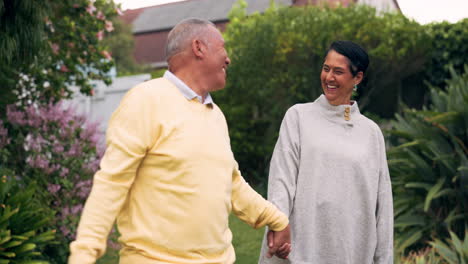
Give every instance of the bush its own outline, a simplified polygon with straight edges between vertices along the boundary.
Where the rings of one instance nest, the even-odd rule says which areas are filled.
[[[52,261],[65,264],[68,253],[68,244],[73,240],[84,202],[88,195],[92,182],[91,178],[98,168],[102,152],[99,146],[100,135],[96,123],[89,123],[84,116],[76,114],[73,108],[66,108],[61,103],[39,106],[30,106],[24,111],[11,104],[7,108],[7,122],[9,133],[16,139],[6,148],[12,154],[6,165],[10,168],[14,168],[22,179],[26,182],[37,181],[39,188],[44,191],[39,192],[38,196],[45,206],[50,207],[56,211],[55,219],[49,224],[60,231],[57,238],[60,242],[57,246],[48,248],[47,253]]]
[[[29,184],[26,188],[20,188],[18,180],[13,177],[10,171],[0,167],[0,175],[2,175],[0,181],[0,263],[8,264],[33,263],[28,261],[35,260],[37,264],[49,262],[39,260],[44,259],[41,253],[44,247],[52,243],[55,236],[55,230],[47,230],[47,226],[53,217],[53,212],[42,206],[36,197],[37,187],[34,183]]]
[[[450,231],[450,239],[446,239],[446,242],[436,239],[430,243],[431,247],[429,247],[417,253],[410,253],[408,257],[403,257],[400,262],[402,264],[464,264],[468,263],[468,232],[465,232],[465,236],[464,241],[460,239],[457,235]]]
[[[26,105],[39,101],[43,103],[52,100],[56,102],[64,98],[69,98],[74,94],[71,85],[78,87],[81,93],[88,95],[93,94],[93,85],[90,80],[103,80],[108,85],[111,81],[111,77],[108,73],[112,66],[113,62],[107,50],[107,46],[101,41],[106,34],[112,31],[113,27],[110,19],[118,14],[114,1],[102,0],[91,1],[85,0],[63,1],[55,0],[47,1],[21,0],[23,1],[0,1],[0,57],[0,95],[0,117],[4,117],[6,105],[21,102]]]
[[[465,229],[468,224],[468,203],[461,201],[468,201],[468,107],[468,66],[465,66],[465,74],[459,75],[452,69],[452,79],[447,81],[446,91],[435,87],[431,87],[431,95],[432,105],[422,110],[408,110],[402,115],[397,115],[390,138],[398,146],[391,148],[388,152],[389,163],[392,179],[394,195],[396,247],[397,252],[406,252],[410,250],[416,250],[427,247],[431,238],[444,239],[449,237],[448,228],[461,237],[465,233]]]
[[[426,67],[425,78],[429,83],[437,87],[443,87],[446,79],[451,78],[450,65],[459,74],[463,73],[464,65],[468,60],[468,39],[468,18],[453,24],[446,22],[430,24],[427,27],[432,39],[432,46],[430,54],[430,61]]]

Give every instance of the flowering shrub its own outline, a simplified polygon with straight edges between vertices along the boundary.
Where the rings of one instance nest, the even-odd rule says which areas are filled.
[[[71,107],[65,108],[62,103],[51,104],[41,106],[31,105],[22,110],[14,105],[7,106],[7,117],[8,133],[15,136],[15,142],[6,146],[10,153],[9,167],[19,169],[19,175],[26,181],[36,181],[44,192],[41,196],[45,203],[57,212],[53,226],[59,230],[59,239],[64,239],[59,247],[64,247],[60,255],[65,257],[68,253],[68,244],[74,238],[75,232],[84,202],[90,191],[92,182],[91,177],[97,171],[103,150],[100,146],[100,136],[97,123],[88,122],[84,116],[76,114],[75,109]],[[2,141],[2,136],[7,129],[0,127],[0,145]]]
[[[112,81],[108,72],[114,64],[108,47],[103,41],[114,29],[112,18],[122,13],[114,1],[102,0],[45,1],[23,0],[22,4],[0,5],[0,17],[2,22],[0,26],[0,55],[1,59],[0,64],[0,95],[0,113],[4,115],[5,105],[14,103],[29,104],[36,102],[48,102],[52,100],[56,102],[64,98],[70,98],[73,94],[70,84],[76,85],[82,94],[91,95],[93,90],[92,80],[102,80],[108,84]]]

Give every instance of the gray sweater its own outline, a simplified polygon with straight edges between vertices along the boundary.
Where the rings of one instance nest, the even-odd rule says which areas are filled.
[[[281,260],[275,257],[269,259],[265,257],[267,246],[264,238],[259,263],[328,264],[393,264],[393,212],[391,186],[386,157],[383,135],[375,123],[361,114],[357,104],[336,106],[330,105],[323,94],[315,102],[295,105],[288,110],[281,125],[280,134],[271,160],[268,190],[268,199],[290,217],[292,237],[292,251],[288,260]]]

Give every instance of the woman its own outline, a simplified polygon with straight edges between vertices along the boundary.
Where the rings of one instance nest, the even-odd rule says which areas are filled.
[[[393,264],[393,216],[391,186],[386,157],[383,136],[378,126],[360,113],[357,102],[351,100],[352,92],[362,80],[369,63],[368,54],[358,45],[349,41],[337,41],[332,43],[325,56],[320,78],[323,94],[312,103],[294,105],[286,113],[281,126],[280,133],[271,161],[268,190],[268,199],[289,216],[291,225],[292,249],[288,260],[281,260],[275,257],[268,259],[265,237],[259,263],[328,264]]]

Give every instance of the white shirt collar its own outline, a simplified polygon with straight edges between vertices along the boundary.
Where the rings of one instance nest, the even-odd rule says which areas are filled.
[[[196,99],[201,103],[206,105],[208,104],[212,104],[214,103],[209,93],[206,97],[204,101],[203,100],[202,96],[199,95],[195,93],[192,89],[176,76],[168,70],[164,73],[163,77],[172,82],[179,90],[184,96],[186,99],[191,100],[194,98],[198,98]]]

